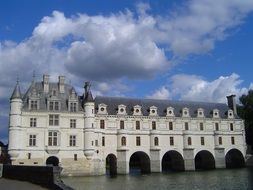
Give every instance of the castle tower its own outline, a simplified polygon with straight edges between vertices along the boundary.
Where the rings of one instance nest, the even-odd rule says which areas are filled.
[[[94,120],[95,116],[94,111],[94,100],[92,96],[92,94],[90,90],[90,82],[85,82],[85,87],[84,85],[85,90],[84,95],[84,154],[88,160],[92,159],[94,152]]]
[[[21,144],[20,140],[23,140],[19,138],[20,136],[21,118],[22,100],[19,83],[17,80],[17,83],[10,99],[10,106],[9,125],[9,143],[8,152],[11,158],[12,162],[15,161],[19,154],[19,145]]]

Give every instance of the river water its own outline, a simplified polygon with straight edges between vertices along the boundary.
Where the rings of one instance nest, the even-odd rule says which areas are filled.
[[[127,175],[118,175],[117,177],[111,178],[108,176],[82,177],[66,177],[62,178],[65,183],[75,189],[86,190],[151,190],[155,189],[156,190],[206,190],[253,190],[253,168],[242,168],[240,169],[219,169],[207,171],[183,172],[159,173],[154,173],[146,175],[137,174]]]

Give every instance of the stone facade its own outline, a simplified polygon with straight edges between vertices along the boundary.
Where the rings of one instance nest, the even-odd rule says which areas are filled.
[[[244,160],[246,150],[243,120],[238,117],[236,111],[234,96],[228,97],[229,105],[216,103],[191,102],[177,101],[122,98],[110,97],[97,97],[93,99],[89,83],[85,83],[84,95],[78,96],[74,88],[64,82],[64,77],[60,75],[58,83],[49,82],[49,75],[44,75],[42,83],[33,81],[26,93],[22,95],[17,84],[10,99],[9,152],[13,165],[35,165],[58,164],[63,167],[62,175],[100,175],[106,173],[106,163],[115,165],[117,173],[127,174],[135,162],[139,164],[143,172],[161,172],[167,168],[178,170],[194,170],[200,168],[205,169],[207,164],[211,168],[225,168],[227,164],[234,162],[238,158]],[[135,155],[138,159],[134,160]]]

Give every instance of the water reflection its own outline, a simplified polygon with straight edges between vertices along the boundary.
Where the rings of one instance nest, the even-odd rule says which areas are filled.
[[[118,175],[117,177],[111,178],[107,176],[85,177],[69,177],[63,178],[64,182],[69,185],[76,189],[101,190],[132,190],[136,189],[141,190],[149,190],[153,189],[160,190],[166,189],[175,190],[187,190],[191,189],[198,190],[206,189],[219,190],[221,189],[226,190],[253,190],[253,168],[243,168],[241,169],[227,169],[206,171],[188,172],[172,172],[152,174],[138,175],[135,174],[131,175]]]

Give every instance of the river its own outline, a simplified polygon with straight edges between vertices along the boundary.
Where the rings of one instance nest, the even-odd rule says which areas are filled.
[[[207,189],[216,190],[253,190],[253,168],[242,168],[240,169],[219,169],[206,171],[184,172],[158,173],[154,173],[146,175],[137,174],[125,175],[118,175],[117,177],[111,178],[108,176],[82,177],[66,177],[62,178],[64,183],[76,189],[85,190],[149,190],[168,190],[209,190]]]

